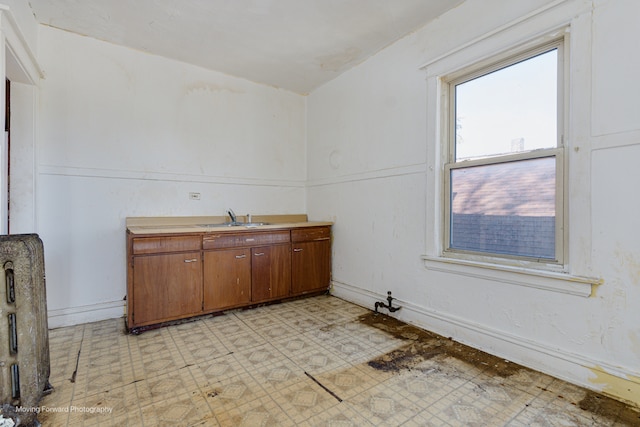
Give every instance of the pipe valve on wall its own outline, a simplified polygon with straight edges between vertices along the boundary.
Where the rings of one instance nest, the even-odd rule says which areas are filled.
[[[394,312],[400,309],[402,307],[393,307],[392,304],[392,300],[394,299],[391,295],[391,291],[387,291],[387,299],[388,303],[386,305],[384,302],[380,302],[380,301],[375,303],[375,311],[377,314],[379,306],[380,307],[387,308],[390,312]]]

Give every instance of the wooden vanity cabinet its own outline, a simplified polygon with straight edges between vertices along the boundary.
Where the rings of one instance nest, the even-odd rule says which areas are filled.
[[[295,229],[291,229],[292,251],[291,261],[292,265],[292,284],[291,295],[303,295],[309,293],[316,292],[329,289],[331,277],[331,238],[330,227],[326,226],[320,227],[314,227]]]
[[[330,285],[331,251],[330,226],[318,226],[260,230],[238,230],[207,233],[192,233],[136,234],[128,231],[127,248],[128,269],[127,278],[127,328],[137,334],[151,325],[234,308],[239,308],[290,297],[326,291]]]
[[[169,237],[143,237],[131,239],[129,266],[127,319],[129,329],[200,314],[202,310],[202,281],[201,238],[197,236],[173,236]]]
[[[239,307],[289,296],[291,280],[290,230],[276,230],[278,231],[248,232],[227,232],[215,233],[203,236],[204,262],[204,311],[210,311]]]
[[[253,248],[251,249],[252,257],[252,302],[261,302],[283,298],[289,296],[291,288],[291,244],[283,244]]]
[[[205,311],[212,311],[245,305],[251,302],[251,294],[252,290],[251,283],[252,276],[251,271],[251,250],[246,248],[204,251],[203,277],[204,289],[204,302],[203,306]]]

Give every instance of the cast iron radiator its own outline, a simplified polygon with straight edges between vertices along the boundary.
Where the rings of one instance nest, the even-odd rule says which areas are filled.
[[[49,382],[50,370],[48,328],[46,302],[43,242],[36,234],[0,236],[0,402],[3,417],[13,419],[18,426],[27,426],[38,425],[36,409],[43,395],[51,391]]]

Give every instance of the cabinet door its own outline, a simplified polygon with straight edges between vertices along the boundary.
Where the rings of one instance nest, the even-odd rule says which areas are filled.
[[[293,243],[292,248],[292,294],[297,295],[322,290],[328,289],[330,282],[330,272],[331,244],[330,240],[324,240],[320,241]]]
[[[160,322],[200,313],[202,308],[202,267],[200,252],[192,252],[189,253],[137,256],[133,258],[133,271],[134,279],[133,294],[131,298],[133,314],[133,326],[138,326]]]
[[[288,244],[284,245],[277,245],[265,247],[252,248],[252,301],[257,302],[286,297],[290,294],[291,280],[291,257],[290,253],[291,246]]]
[[[211,310],[228,308],[243,305],[251,302],[251,254],[249,249],[231,249],[231,250],[204,251],[204,310]]]

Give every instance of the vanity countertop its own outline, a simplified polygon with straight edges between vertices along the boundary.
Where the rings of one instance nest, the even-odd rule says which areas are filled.
[[[222,216],[165,217],[131,217],[126,219],[126,226],[127,232],[136,235],[163,234],[208,233],[269,230],[300,228],[301,227],[328,226],[334,225],[329,221],[308,221],[306,214],[298,214],[294,215],[251,215],[251,225],[238,225],[230,226],[225,224],[229,219]],[[238,216],[238,223],[246,223],[246,217]]]

